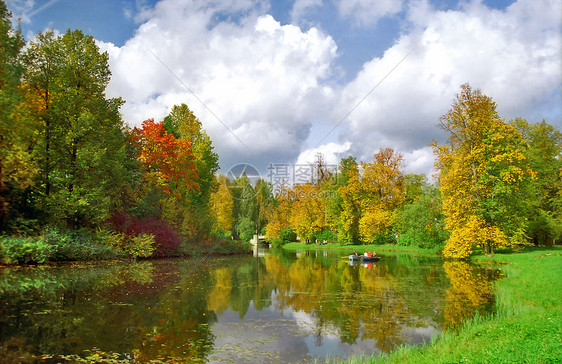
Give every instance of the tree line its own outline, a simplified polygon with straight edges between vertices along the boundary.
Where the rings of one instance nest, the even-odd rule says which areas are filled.
[[[561,131],[544,121],[533,124],[519,118],[506,122],[499,117],[491,98],[465,84],[438,125],[450,136],[444,145],[433,143],[439,182],[430,184],[424,175],[405,174],[403,156],[390,148],[381,148],[370,161],[358,161],[353,157],[341,158],[337,173],[327,167],[322,155],[317,155],[313,177],[308,183],[284,186],[275,191],[271,183],[261,179],[254,185],[245,175],[233,180],[217,174],[219,167],[212,141],[187,105],[176,105],[162,121],[146,119],[140,127],[129,128],[120,115],[123,99],[106,97],[105,90],[111,75],[107,54],[100,51],[93,37],[74,29],[59,35],[47,30],[28,42],[12,26],[5,2],[0,1],[0,232],[4,235],[0,255],[5,262],[79,257],[86,250],[91,255],[168,256],[194,249],[196,244],[235,239],[249,240],[254,234],[265,234],[274,245],[294,240],[327,242],[413,245],[442,249],[446,257],[465,258],[478,246],[489,252],[502,247],[519,247],[529,243],[549,245],[561,238]],[[40,235],[38,239],[25,240],[13,238]]]
[[[210,241],[215,238],[215,217],[210,199],[217,189],[218,156],[200,121],[185,104],[175,105],[163,121],[145,120],[140,127],[130,128],[123,120],[119,110],[125,100],[106,97],[105,90],[111,75],[107,53],[100,51],[93,37],[76,30],[57,35],[52,30],[41,33],[33,40],[25,42],[20,31],[12,28],[9,12],[4,2],[0,1],[0,230],[4,235],[2,255],[4,261],[43,260],[60,254],[72,257],[80,252],[60,252],[65,249],[52,240],[70,239],[68,245],[84,245],[88,239],[121,254],[137,256],[160,256],[175,255],[189,243]],[[40,239],[22,241],[12,237],[36,235],[42,234]]]
[[[436,183],[429,183],[425,175],[405,174],[403,156],[390,148],[380,149],[369,162],[358,161],[352,156],[341,159],[336,173],[327,167],[322,155],[317,156],[312,177],[308,183],[283,186],[267,198],[262,197],[243,204],[253,207],[253,213],[229,220],[235,229],[247,229],[263,233],[272,243],[280,245],[298,239],[308,242],[337,242],[345,244],[388,244],[411,245],[440,250],[447,258],[467,258],[478,248],[489,254],[500,248],[518,250],[527,245],[551,246],[562,238],[562,136],[559,129],[543,120],[533,124],[521,118],[505,121],[498,116],[496,103],[489,97],[465,84],[453,101],[451,109],[440,118],[438,126],[447,132],[448,138],[445,144],[431,143],[435,155]],[[247,196],[263,196],[263,190],[273,191],[270,183],[261,180],[255,191],[246,192]],[[252,188],[246,180],[245,185],[247,190]],[[258,209],[263,210],[256,219]]]

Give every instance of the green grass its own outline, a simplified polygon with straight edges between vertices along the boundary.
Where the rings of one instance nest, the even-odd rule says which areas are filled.
[[[440,254],[441,249],[426,249],[414,246],[403,246],[392,244],[376,245],[378,244],[362,245],[355,245],[333,244],[332,243],[324,245],[310,244],[295,242],[289,243],[282,246],[283,249],[292,250],[315,250],[320,249],[344,251],[349,254],[355,251],[359,254],[361,254],[366,251],[389,252],[410,252],[422,254],[427,254],[431,255],[436,254]]]
[[[447,331],[424,347],[403,346],[389,354],[384,354],[379,357],[350,359],[346,363],[538,363],[559,363],[562,357],[562,268],[562,248],[533,250],[525,253],[474,257],[482,263],[502,263],[501,270],[506,277],[496,283],[496,297],[497,311],[495,315],[488,317],[477,316],[464,324],[459,332]]]

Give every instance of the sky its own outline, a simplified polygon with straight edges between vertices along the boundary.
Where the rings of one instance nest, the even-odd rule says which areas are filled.
[[[429,142],[445,143],[447,137],[437,126],[440,116],[448,111],[462,84],[467,83],[494,99],[500,116],[506,120],[521,117],[531,122],[545,121],[562,128],[562,3],[558,0],[299,0],[289,1],[213,0],[5,0],[27,41],[50,27],[62,33],[69,29],[79,29],[95,38],[101,51],[108,52],[112,78],[106,91],[108,97],[122,97],[126,102],[121,110],[126,124],[137,127],[146,119],[162,120],[174,105],[185,103],[199,118],[213,141],[223,174],[241,162],[255,166],[265,179],[282,165],[294,168],[314,161],[321,152],[329,165],[336,165],[342,157],[354,156],[358,161],[372,162],[374,153],[388,146],[404,156],[405,172],[432,175],[434,158]]]

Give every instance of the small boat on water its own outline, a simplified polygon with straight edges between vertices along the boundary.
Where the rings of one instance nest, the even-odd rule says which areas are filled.
[[[375,262],[380,260],[380,257],[378,256],[370,256],[372,257],[366,256],[361,256],[363,262]]]
[[[355,255],[351,254],[353,255],[349,255],[349,261],[352,262],[361,262],[359,261],[366,262],[375,262],[380,260],[380,257],[378,256],[370,256],[372,257],[361,255]]]

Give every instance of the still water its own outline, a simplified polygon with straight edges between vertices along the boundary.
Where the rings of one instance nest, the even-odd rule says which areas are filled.
[[[399,344],[420,344],[479,312],[486,315],[494,306],[492,284],[499,276],[498,270],[474,266],[464,262],[444,262],[438,259],[407,254],[384,254],[379,262],[368,265],[350,265],[341,252],[326,251],[292,252],[271,249],[260,253],[258,257],[244,256],[181,260],[177,259],[134,262],[79,263],[33,267],[0,268],[0,358],[31,357],[49,362],[72,361],[85,357],[146,362],[157,359],[167,362],[244,363],[297,363],[329,358],[346,358],[356,354],[369,355],[389,351]]]

